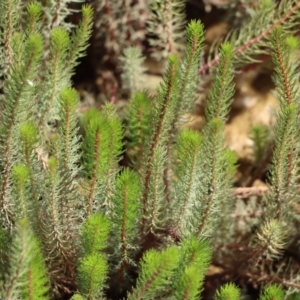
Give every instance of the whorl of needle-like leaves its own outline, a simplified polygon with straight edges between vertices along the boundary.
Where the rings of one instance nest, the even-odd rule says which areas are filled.
[[[150,250],[144,254],[140,267],[139,277],[138,278],[136,287],[133,290],[128,296],[128,300],[153,299],[162,294],[163,290],[171,284],[170,280],[177,266],[180,256],[180,252],[178,247],[174,246],[171,246],[166,249],[161,251],[154,250]]]
[[[85,209],[87,215],[91,214],[94,209],[98,210],[101,205],[105,204],[109,205],[110,201],[112,201],[107,198],[111,196],[115,174],[118,169],[117,165],[122,151],[122,141],[123,133],[121,121],[117,118],[115,110],[113,106],[109,104],[104,107],[103,111],[100,112],[95,109],[90,110],[87,114],[82,117],[82,124],[85,130],[85,136],[83,142],[83,166],[85,173],[85,177],[87,181],[86,185],[88,192],[85,198]]]
[[[150,10],[151,16],[147,23],[147,27],[150,37],[150,45],[160,50],[153,52],[153,56],[158,60],[165,59],[171,54],[177,53],[183,50],[183,44],[185,20],[184,5],[185,4],[183,0],[177,0],[173,1],[167,0],[156,0],[151,2],[150,6]]]
[[[199,166],[201,159],[200,152],[202,144],[202,137],[199,132],[191,130],[184,130],[178,135],[176,146],[175,145],[176,161],[174,162],[175,168],[176,179],[174,182],[174,189],[171,194],[172,201],[170,205],[172,214],[172,222],[176,228],[180,230],[183,235],[187,235],[188,231],[187,225],[192,214],[192,209],[193,205],[197,200],[199,196],[199,188],[198,186],[200,178]]]
[[[179,262],[178,267],[174,276],[173,285],[171,289],[176,299],[184,299],[195,300],[199,298],[199,295],[202,289],[204,278],[212,256],[212,250],[209,245],[207,241],[199,239],[194,237],[183,240],[181,243],[181,256]]]
[[[57,116],[59,109],[58,98],[59,100],[59,94],[62,89],[70,85],[70,78],[74,71],[75,66],[79,63],[78,59],[84,55],[88,45],[88,40],[91,35],[93,10],[92,10],[91,6],[83,5],[82,10],[82,19],[80,23],[76,28],[74,32],[70,36],[67,30],[60,27],[56,27],[51,31],[50,38],[50,50],[49,59],[50,63],[47,67],[47,72],[45,76],[44,83],[40,91],[40,98],[44,100],[40,102],[41,112],[38,112],[40,125],[44,125],[45,120],[48,120],[49,117]],[[69,63],[66,65],[66,61]]]
[[[149,96],[147,92],[143,91],[144,92],[139,91],[134,93],[129,102],[127,110],[127,114],[126,118],[128,122],[127,128],[129,129],[128,138],[128,152],[132,161],[135,166],[136,170],[140,170],[142,159],[142,154],[146,147],[149,136],[152,128],[148,125],[152,123],[152,116],[153,100]]]
[[[114,244],[115,242],[114,258],[117,264],[117,268],[119,272],[119,281],[124,277],[128,265],[134,265],[134,256],[138,247],[139,237],[138,231],[139,227],[140,211],[141,184],[137,174],[133,171],[125,168],[117,178],[114,194],[112,198],[112,202],[114,206],[114,212],[111,218],[112,224],[112,229]]]
[[[123,56],[119,59],[122,63],[122,80],[124,88],[128,89],[131,95],[135,93],[140,89],[143,82],[143,78],[142,76],[146,69],[143,65],[144,59],[141,50],[138,48],[129,47],[124,49]]]
[[[102,214],[91,214],[82,225],[80,239],[80,243],[82,250],[79,261],[77,280],[80,294],[89,299],[99,299],[103,294],[103,290],[108,270],[107,259],[102,251],[107,247],[108,236],[110,231],[110,223],[107,217]]]
[[[200,154],[201,162],[198,171],[201,175],[199,183],[199,187],[200,191],[198,199],[193,204],[193,214],[190,219],[190,232],[194,232],[198,236],[209,234],[214,225],[211,225],[219,219],[217,212],[221,209],[222,203],[227,201],[232,180],[233,172],[232,173],[233,164],[232,157],[225,148],[223,134],[223,130],[234,92],[232,58],[233,60],[233,45],[226,43],[221,46],[221,61],[216,72],[212,86],[206,102],[205,115],[205,122],[203,129],[202,149]],[[231,206],[227,202],[226,207]]]
[[[142,231],[147,232],[150,226],[152,231],[154,227],[158,228],[166,220],[161,220],[161,211],[166,203],[165,197],[168,193],[168,176],[166,172],[168,157],[175,132],[182,114],[188,110],[193,102],[193,94],[195,90],[197,79],[196,74],[203,41],[203,27],[200,22],[192,21],[187,29],[188,35],[186,52],[182,63],[179,63],[178,58],[174,55],[169,56],[169,64],[163,80],[157,92],[157,96],[154,103],[152,127],[148,141],[143,154],[143,166],[144,168],[142,176],[143,180],[143,212]]]
[[[269,284],[262,292],[260,295],[260,300],[281,300],[285,299],[285,294],[283,288],[276,284]]]
[[[224,39],[235,46],[234,65],[240,67],[254,62],[259,62],[264,57],[268,49],[267,42],[270,35],[277,26],[282,26],[285,33],[292,35],[296,34],[298,30],[298,24],[300,16],[300,2],[298,1],[283,0],[278,3],[276,1],[268,0],[258,1],[256,8],[248,9],[249,19],[245,18],[245,22],[238,31],[233,29]],[[204,73],[206,71],[213,71],[215,66],[220,62],[220,56],[216,55],[216,51],[215,47],[211,47],[208,62],[200,67],[200,73]]]
[[[291,211],[289,207],[294,194],[298,185],[299,175],[299,149],[298,145],[299,129],[298,127],[299,119],[298,113],[300,105],[298,94],[300,86],[297,80],[294,66],[294,62],[290,60],[291,55],[299,43],[292,36],[286,39],[280,27],[277,27],[271,35],[270,44],[272,59],[274,63],[275,67],[274,81],[277,87],[277,91],[279,102],[279,111],[277,117],[277,123],[274,130],[275,144],[270,172],[271,193],[269,198],[273,207],[273,217],[277,219],[285,218]]]
[[[10,246],[9,263],[9,270],[5,277],[4,292],[4,298],[8,300],[18,299],[37,299],[46,300],[48,299],[47,294],[49,290],[49,283],[47,276],[45,264],[40,247],[39,243],[33,234],[29,225],[29,221],[26,219],[20,219],[17,223],[13,240]]]
[[[231,283],[221,286],[221,287],[217,292],[214,297],[214,300],[228,300],[226,299],[235,300],[240,300],[241,296],[241,293],[239,288],[235,285]]]
[[[182,119],[183,115],[190,111],[191,108],[195,101],[195,94],[198,82],[199,82],[197,74],[201,57],[201,53],[204,47],[204,29],[203,25],[200,21],[192,20],[186,28],[186,47],[183,58],[180,65],[180,75],[178,81],[179,89],[177,97],[178,97],[178,105],[173,117],[173,122],[175,127],[178,127],[183,121]]]
[[[42,36],[36,33],[31,35],[25,40],[21,34],[17,33],[13,36],[12,48],[13,47],[13,65],[10,70],[7,77],[4,88],[3,107],[0,138],[1,142],[0,151],[1,156],[0,161],[1,168],[5,171],[1,174],[0,183],[1,188],[0,197],[0,217],[6,226],[12,224],[12,217],[11,206],[14,201],[9,201],[11,194],[11,167],[14,162],[13,159],[19,149],[19,145],[15,137],[18,136],[18,130],[20,125],[31,116],[30,111],[33,101],[35,89],[32,84],[36,76],[42,53]]]
[[[158,90],[158,94],[156,98],[156,102],[152,114],[152,127],[145,151],[144,151],[142,160],[143,164],[142,177],[143,190],[142,205],[143,209],[142,232],[145,233],[149,231],[149,227],[153,228],[157,226],[156,223],[160,217],[158,214],[164,202],[164,190],[163,173],[166,160],[166,148],[168,140],[168,132],[170,132],[172,121],[172,117],[176,108],[177,100],[176,96],[179,88],[177,84],[179,75],[178,70],[178,56],[172,55],[169,59],[169,66],[162,82]],[[149,222],[149,216],[151,213],[151,222]]]

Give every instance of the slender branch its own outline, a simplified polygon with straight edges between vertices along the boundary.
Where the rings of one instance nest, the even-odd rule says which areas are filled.
[[[26,82],[34,62],[34,58],[36,54],[36,46],[30,54],[27,64],[25,66],[22,81],[20,85],[15,87],[19,88],[16,95],[11,101],[13,106],[10,112],[10,118],[5,135],[5,139],[4,162],[5,168],[3,173],[3,177],[1,185],[0,206],[5,213],[7,223],[11,225],[13,222],[13,213],[9,209],[9,205],[5,203],[8,202],[7,196],[10,183],[9,181],[11,172],[12,140],[13,128],[15,124],[16,120],[17,113],[16,112],[20,104],[21,98],[25,88]]]
[[[260,35],[251,39],[242,45],[236,48],[234,52],[234,56],[238,56],[241,54],[246,50],[254,45],[258,43],[268,36],[276,27],[285,23],[300,7],[300,0],[285,14],[285,15],[272,25],[268,28],[263,31]],[[198,73],[199,75],[203,74],[208,70],[213,67],[219,64],[220,60],[220,55],[216,56],[216,57],[205,64],[200,68]]]
[[[253,186],[255,187],[241,187],[237,188],[233,191],[233,195],[239,198],[243,198],[244,199],[248,198],[252,196],[261,196],[267,193],[269,193],[269,191],[268,187],[263,186],[259,187]]]
[[[155,154],[155,150],[157,149],[161,137],[164,132],[163,127],[164,122],[166,118],[169,103],[171,100],[172,92],[175,82],[176,69],[176,65],[173,63],[170,68],[170,72],[168,84],[165,95],[163,101],[162,110],[159,117],[158,124],[154,133],[153,140],[151,144],[150,153],[147,161],[145,173],[146,174],[144,183],[143,204],[143,218],[141,230],[142,230],[143,234],[145,229],[146,224],[146,220],[148,201],[150,187],[150,183],[152,175],[152,165]]]
[[[91,178],[92,178],[89,190],[89,194],[86,200],[86,214],[87,216],[91,214],[92,213],[92,209],[93,201],[96,191],[97,177],[98,166],[99,158],[99,152],[101,140],[100,134],[100,130],[98,128],[95,134],[94,156],[94,161]]]

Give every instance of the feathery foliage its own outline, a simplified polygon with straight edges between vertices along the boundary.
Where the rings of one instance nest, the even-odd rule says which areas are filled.
[[[190,221],[190,232],[194,232],[198,236],[210,234],[213,227],[210,222],[217,219],[213,215],[217,214],[222,207],[222,202],[227,202],[229,199],[225,197],[228,195],[232,180],[230,177],[231,162],[228,158],[227,151],[224,146],[224,139],[222,134],[228,111],[233,95],[234,88],[233,83],[233,70],[232,65],[233,49],[232,45],[226,43],[221,46],[221,61],[216,72],[215,78],[208,96],[205,114],[205,123],[202,132],[203,137],[202,142],[202,146],[200,152],[201,161],[198,167],[200,170],[201,177],[199,181],[199,201],[193,204],[193,215]]]
[[[144,256],[141,265],[140,275],[138,279],[136,288],[128,295],[128,299],[152,299],[158,296],[162,293],[163,289],[167,287],[170,283],[168,279],[173,275],[180,256],[179,249],[175,246],[171,246],[166,249],[159,252],[155,250],[149,250]]]
[[[176,53],[182,49],[182,33],[184,29],[185,23],[184,5],[184,1],[180,0],[171,1],[169,0],[153,0],[150,5],[151,17],[147,24],[148,26],[148,32],[154,37],[150,41],[152,47],[161,51],[153,52],[153,55],[157,60],[168,57],[168,55],[172,53]]]
[[[273,285],[268,285],[261,294],[260,296],[260,300],[271,300],[269,299],[279,300],[284,299],[284,292],[281,287],[275,284],[271,284]]]
[[[140,205],[139,201],[141,196],[141,185],[137,174],[130,170],[124,169],[120,175],[116,178],[116,187],[112,201],[114,205],[114,214],[111,218],[112,224],[113,222],[112,230],[114,237],[114,244],[117,245],[115,252],[115,258],[119,265],[120,272],[124,272],[125,266],[127,264],[134,264],[133,254],[138,240],[138,221],[140,213]]]
[[[232,32],[220,46],[219,54],[206,63],[202,61],[204,46],[204,24],[194,19],[186,26],[186,42],[184,46],[185,1],[153,0],[148,4],[144,0],[98,1],[92,3],[97,15],[103,17],[95,26],[101,30],[93,36],[104,44],[105,52],[100,60],[108,65],[122,61],[123,87],[127,86],[130,97],[123,120],[114,101],[82,113],[80,95],[72,86],[72,77],[81,58],[85,56],[93,28],[93,8],[83,4],[81,20],[76,27],[67,22],[77,1],[46,1],[28,3],[15,0],[0,1],[0,73],[3,92],[0,98],[1,113],[0,118],[0,298],[6,300],[21,299],[120,299],[126,297],[130,300],[145,299],[200,299],[205,286],[204,281],[211,264],[220,264],[221,272],[213,277],[245,283],[245,278],[261,284],[260,299],[284,299],[285,287],[300,289],[297,279],[300,273],[292,265],[299,253],[292,254],[289,261],[283,261],[294,245],[298,247],[299,201],[299,112],[298,39],[294,37],[299,21],[300,1],[292,0],[275,1],[261,0],[248,11],[249,19],[239,31]],[[271,55],[274,67],[274,78],[279,104],[273,142],[269,141],[269,133],[260,127],[252,129],[257,167],[270,154],[263,151],[274,144],[268,176],[268,195],[260,200],[259,218],[249,214],[248,219],[255,218],[243,236],[237,225],[241,217],[236,213],[233,186],[236,173],[236,155],[226,146],[223,134],[234,95],[234,76],[236,67],[259,61],[265,54]],[[141,37],[146,38],[158,58],[167,58],[168,65],[162,81],[155,93],[140,90],[140,81],[145,69]],[[209,69],[214,76],[204,103],[204,118],[200,131],[181,128],[207,80],[200,74]],[[232,283],[225,283],[216,293],[214,299],[242,299],[243,289]]]
[[[182,245],[180,263],[173,281],[173,287],[172,289],[176,299],[198,299],[200,293],[202,289],[204,278],[212,256],[211,249],[207,242],[203,240],[198,240],[195,236],[182,241]]]
[[[29,227],[29,223],[27,219],[21,219],[16,226],[14,238],[10,247],[10,253],[9,270],[5,280],[6,284],[4,286],[4,298],[10,300],[19,298],[22,299],[49,299],[46,295],[49,289],[49,282],[46,276],[46,270],[44,261],[39,244],[36,238]]]
[[[175,226],[185,235],[188,235],[189,231],[188,225],[193,213],[192,211],[193,205],[197,202],[199,195],[199,181],[201,176],[199,172],[200,158],[200,153],[202,145],[202,137],[200,133],[192,130],[183,130],[180,134],[177,140],[176,151],[177,157],[176,168],[175,172],[177,179],[174,184],[174,197],[172,194],[174,201],[172,207],[172,212]]]
[[[129,102],[127,112],[128,128],[130,133],[128,137],[130,149],[132,149],[130,154],[134,163],[136,164],[136,168],[139,169],[142,160],[141,157],[144,148],[151,131],[149,124],[152,120],[152,101],[147,92],[136,92],[131,98]]]
[[[285,40],[281,28],[277,27],[271,35],[270,45],[272,58],[275,65],[275,70],[274,81],[277,87],[278,97],[280,107],[280,111],[277,119],[277,123],[274,130],[275,142],[275,148],[272,161],[271,175],[270,182],[272,186],[270,200],[274,206],[274,210],[273,217],[279,220],[286,218],[291,210],[287,207],[289,198],[293,197],[299,176],[299,155],[297,139],[299,135],[298,127],[296,125],[299,120],[298,113],[299,107],[299,103],[297,95],[299,87],[294,76],[295,71],[290,60],[291,51],[295,50],[295,42],[290,38]]]
[[[114,109],[112,105],[107,105],[102,112],[91,110],[84,116],[82,121],[85,132],[85,137],[83,143],[83,165],[86,171],[86,175],[88,190],[88,194],[85,200],[87,209],[86,214],[88,215],[92,213],[95,205],[98,206],[104,204],[110,206],[113,187],[113,179],[117,170],[116,166],[120,158],[122,150],[122,142],[121,140],[123,135],[121,122],[117,117]],[[95,199],[97,199],[97,203],[95,203]]]
[[[240,291],[235,285],[230,283],[231,284],[226,284],[222,286],[218,292],[216,294],[214,298],[216,300],[226,300],[224,299],[239,300],[240,298]]]
[[[99,251],[103,251],[107,244],[108,236],[110,229],[109,221],[103,214],[91,214],[86,220],[81,229],[81,241],[82,253],[79,261],[78,274],[78,284],[80,293],[89,299],[98,299],[101,297],[108,270],[107,260],[104,254]]]
[[[123,62],[122,69],[122,75],[123,85],[133,94],[140,90],[141,85],[142,81],[142,75],[146,70],[146,69],[143,65],[144,59],[142,56],[141,50],[137,48],[130,47],[125,49],[124,50],[123,56],[119,59]]]

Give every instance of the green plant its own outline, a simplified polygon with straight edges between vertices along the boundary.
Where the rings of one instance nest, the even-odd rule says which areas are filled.
[[[284,287],[299,288],[297,270],[288,267],[280,260],[293,239],[297,239],[299,163],[298,139],[299,103],[297,96],[299,86],[297,57],[298,41],[291,34],[300,9],[300,1],[283,1],[276,11],[280,16],[277,22],[272,20],[273,1],[262,1],[261,8],[269,27],[261,32],[254,23],[249,23],[250,41],[241,46],[247,36],[242,30],[236,39],[221,44],[218,56],[200,67],[200,73],[216,65],[212,82],[205,105],[205,117],[201,131],[182,130],[183,116],[192,109],[199,82],[199,66],[204,46],[204,28],[200,21],[193,20],[187,25],[185,50],[181,57],[168,48],[168,68],[154,98],[136,88],[137,76],[143,70],[126,64],[132,55],[134,64],[141,64],[140,53],[127,50],[122,59],[125,63],[124,76],[128,81],[132,96],[128,103],[126,119],[122,122],[113,103],[107,103],[99,110],[92,108],[78,119],[79,95],[71,86],[71,77],[80,57],[84,55],[92,28],[92,7],[82,6],[82,20],[70,34],[58,20],[49,32],[49,41],[45,41],[42,34],[44,23],[41,6],[34,2],[27,5],[26,28],[18,26],[17,10],[19,2],[15,0],[0,3],[4,15],[0,17],[1,67],[4,75],[0,135],[0,287],[0,297],[7,300],[18,299],[98,299],[126,297],[130,299],[198,299],[203,289],[205,276],[211,262],[215,258],[229,270],[228,281],[250,274],[257,282],[264,281],[260,299],[284,299]],[[232,214],[235,208],[235,198],[232,192],[237,163],[235,154],[226,148],[223,134],[234,92],[234,68],[253,61],[250,50],[255,54],[270,53],[274,66],[274,79],[277,89],[280,106],[274,131],[275,141],[269,176],[269,193],[261,205],[264,214],[257,222],[254,234],[249,229],[242,235],[232,224]],[[225,284],[215,295],[215,299],[241,299],[241,291],[233,284]],[[120,162],[125,146],[130,162],[129,166],[121,167]],[[169,1],[155,1],[164,8]],[[180,8],[183,2],[177,1]]]

